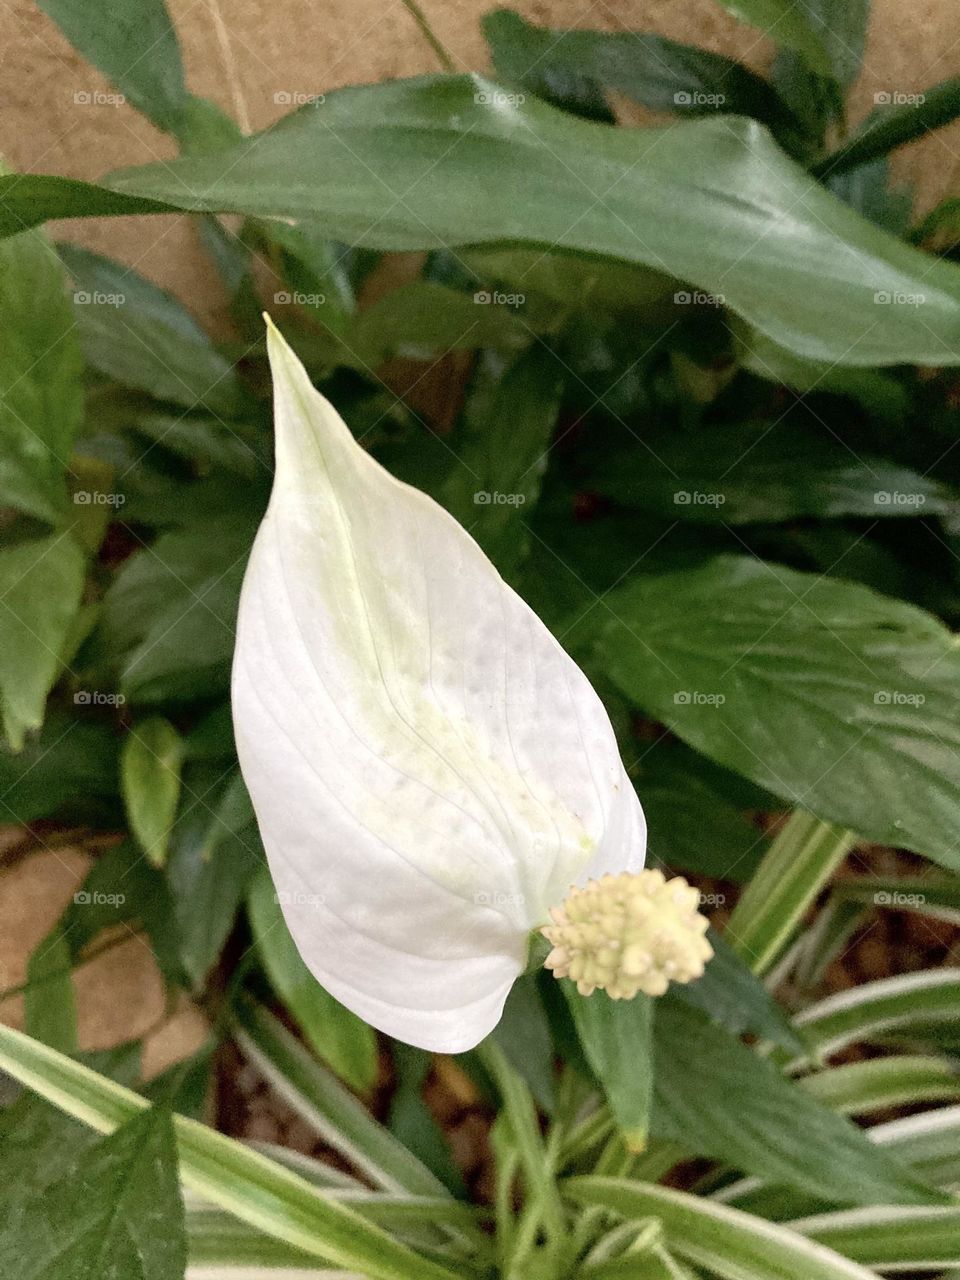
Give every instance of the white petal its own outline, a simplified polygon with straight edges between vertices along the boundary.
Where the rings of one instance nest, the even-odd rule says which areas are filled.
[[[242,592],[233,680],[234,717],[239,755],[286,920],[308,966],[327,989],[374,1026],[420,1047],[453,1053],[473,1046],[496,1025],[511,984],[524,965],[528,936],[574,883],[601,872],[639,869],[646,840],[642,812],[621,764],[608,717],[585,677],[520,598],[507,586],[467,532],[428,496],[395,480],[358,445],[331,405],[312,386],[299,362],[271,325],[269,344],[275,391],[277,474],[268,511],[254,545]]]

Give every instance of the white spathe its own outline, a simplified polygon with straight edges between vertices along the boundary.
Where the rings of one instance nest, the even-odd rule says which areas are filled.
[[[643,865],[646,832],[641,806],[623,769],[608,716],[585,676],[461,526],[427,495],[396,480],[361,448],[272,324],[267,340],[274,382],[277,462],[273,494],[250,557],[241,598],[233,676],[233,711],[239,756],[287,924],[307,965],[326,990],[375,1027],[420,1048],[451,1053],[470,1049],[496,1026],[512,983],[525,966],[529,935],[576,883]]]

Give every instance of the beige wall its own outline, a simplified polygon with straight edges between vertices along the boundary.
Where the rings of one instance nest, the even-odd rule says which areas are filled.
[[[275,0],[168,0],[183,46],[190,88],[214,99],[249,128],[261,128],[286,109],[274,103],[275,92],[324,92],[345,84],[436,71],[437,60],[400,0]],[[166,157],[174,153],[169,141],[127,106],[76,106],[74,92],[106,87],[30,0],[0,0],[0,29],[4,106],[0,124],[0,151],[11,165],[24,170],[56,172],[91,179],[114,167]],[[866,113],[877,90],[915,91],[960,71],[960,32],[957,27],[957,0],[876,0],[863,74],[855,92],[857,115]],[[647,29],[737,55],[762,68],[770,58],[770,47],[753,31],[730,18],[711,0],[521,0],[515,5],[531,20],[558,26]],[[167,217],[89,222],[57,230],[125,260],[177,292],[202,315],[216,310],[217,301],[187,218]],[[923,210],[960,185],[960,127],[954,126],[909,149],[898,159],[897,174],[918,183],[918,207]],[[462,69],[483,69],[487,62],[478,22],[489,0],[422,0],[433,26]]]

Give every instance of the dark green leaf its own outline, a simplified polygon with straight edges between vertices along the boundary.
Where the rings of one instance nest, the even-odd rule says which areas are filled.
[[[276,892],[268,870],[264,865],[253,879],[247,892],[247,906],[258,951],[272,984],[299,1025],[311,1047],[343,1079],[358,1091],[368,1092],[375,1082],[378,1069],[378,1048],[373,1029],[344,1007],[316,981],[301,958],[284,920],[280,904],[282,900]]]
[[[604,1092],[616,1122],[630,1151],[642,1151],[647,1144],[654,1084],[652,1040],[654,1024],[654,999],[641,993],[631,1000],[613,1000],[603,991],[596,991],[589,997],[580,996],[574,983],[564,980],[562,984],[584,1054]]]
[[[23,747],[26,734],[42,726],[47,695],[60,674],[71,626],[80,602],[85,573],[85,558],[69,533],[60,533],[44,539],[33,540],[0,549],[0,708],[6,741],[15,752]]]
[[[238,768],[222,783],[221,770],[210,772],[199,768],[185,773],[183,808],[172,833],[166,871],[173,899],[178,929],[182,964],[194,986],[199,988],[219,954],[232,925],[246,887],[262,863],[263,854],[252,810]]]
[[[55,523],[64,519],[67,509],[64,477],[83,412],[80,353],[61,263],[44,234],[32,230],[0,244],[0,308],[4,321],[4,334],[0,352],[0,436],[4,440],[0,458],[0,503],[13,506]]]
[[[74,296],[74,315],[89,363],[122,384],[189,408],[200,408],[229,417],[237,407],[239,389],[235,371],[178,300],[127,266],[75,246],[61,244],[60,253],[77,286]]]
[[[528,974],[520,977],[514,984],[508,996],[500,1021],[492,1034],[494,1039],[511,1064],[524,1078],[539,1107],[548,1114],[554,1110],[554,1050],[548,1019],[540,998],[536,976]]]
[[[625,505],[677,519],[720,524],[785,521],[804,516],[830,517],[848,515],[879,517],[945,513],[957,508],[957,501],[942,484],[894,462],[859,452],[833,433],[804,429],[788,418],[777,423],[734,424],[714,427],[696,435],[646,431],[640,441],[603,455],[586,486]]]
[[[611,593],[605,601],[613,616],[605,622],[597,649],[609,675],[620,688],[697,749],[822,818],[879,842],[913,848],[955,868],[960,745],[960,654],[950,633],[930,614],[857,585],[782,568],[748,557],[722,556],[693,571],[637,579]]]
[[[468,409],[462,428],[450,441],[459,461],[441,492],[442,501],[480,544],[509,581],[514,577],[530,543],[526,523],[539,493],[557,417],[563,385],[563,367],[552,352],[538,343],[506,370],[494,363],[485,369],[482,386]]]
[[[858,167],[949,123],[960,115],[960,77],[952,77],[918,94],[910,94],[885,92],[876,96],[880,105],[867,119],[856,134],[816,166],[814,172],[820,177],[835,176]]]
[[[27,970],[27,987],[24,993],[25,1029],[28,1034],[65,1053],[72,1054],[77,1050],[76,1006],[70,971],[70,950],[62,930],[58,925],[43,938],[30,955]]]
[[[960,329],[960,271],[951,264],[931,261],[867,223],[816,184],[782,153],[760,126],[739,117],[692,122],[663,132],[619,130],[572,119],[535,100],[503,110],[498,88],[464,76],[401,81],[343,90],[216,157],[190,157],[113,174],[102,204],[115,210],[115,193],[153,197],[196,212],[235,211],[320,221],[330,236],[369,246],[403,249],[510,241],[579,250],[643,264],[691,280],[797,354],[849,364],[917,362],[952,363]],[[20,229],[25,219],[48,217],[42,193],[57,192],[50,179],[0,179],[1,228]],[[876,292],[925,296],[921,325],[910,307],[876,307]],[[100,212],[98,191],[90,187],[90,213]],[[384,190],[399,197],[384,206]]]
[[[699,979],[686,985],[674,985],[670,999],[696,1007],[732,1034],[749,1033],[765,1040],[769,1040],[795,1053],[803,1051],[803,1044],[782,1007],[722,935],[710,930],[707,937],[715,953]]]
[[[61,712],[49,714],[38,736],[27,743],[22,752],[14,756],[0,751],[0,811],[4,821],[24,825],[39,817],[53,816],[65,806],[81,808],[89,802],[112,797],[117,790],[117,740],[108,729],[97,724],[86,724]]]
[[[454,1161],[442,1129],[426,1104],[422,1095],[423,1086],[432,1067],[431,1054],[396,1041],[391,1048],[397,1085],[390,1104],[389,1131],[452,1192],[460,1196],[465,1194],[463,1179]]]
[[[114,84],[136,108],[144,113],[161,129],[174,130],[188,98],[177,38],[163,0],[40,0],[40,6],[57,24],[70,42]],[[73,96],[82,106],[92,101],[92,87],[84,97]]]
[[[692,1154],[708,1155],[776,1183],[789,1185],[838,1203],[870,1204],[875,1203],[922,1204],[939,1203],[939,1196],[870,1142],[851,1122],[822,1106],[787,1079],[767,1060],[748,1049],[693,1008],[672,1002],[658,1002],[655,1024],[655,1098],[650,1127],[653,1135],[677,1143]]]
[[[46,1188],[17,1226],[0,1233],[0,1263],[4,1272],[21,1280],[165,1280],[182,1280],[187,1260],[183,1208],[177,1177],[177,1159],[173,1129],[167,1112],[149,1111],[133,1119],[89,1149],[59,1181]]]
[[[773,128],[797,126],[770,84],[735,59],[650,33],[631,31],[556,30],[536,26],[511,10],[501,9],[485,15],[482,25],[498,76],[549,100],[558,100],[554,88],[559,78],[568,78],[619,92],[651,110],[695,116],[723,112],[753,116]]]

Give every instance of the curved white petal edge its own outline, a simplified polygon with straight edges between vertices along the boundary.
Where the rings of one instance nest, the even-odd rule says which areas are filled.
[[[495,1027],[512,983],[525,966],[529,935],[575,885],[608,872],[641,869],[646,835],[642,810],[621,762],[609,718],[585,676],[457,522],[427,495],[394,479],[359,445],[272,324],[267,340],[274,382],[277,466],[273,494],[250,556],[240,603],[232,695],[238,752],[286,922],[308,967],[325,988],[374,1027],[418,1047],[449,1054],[472,1048]]]

